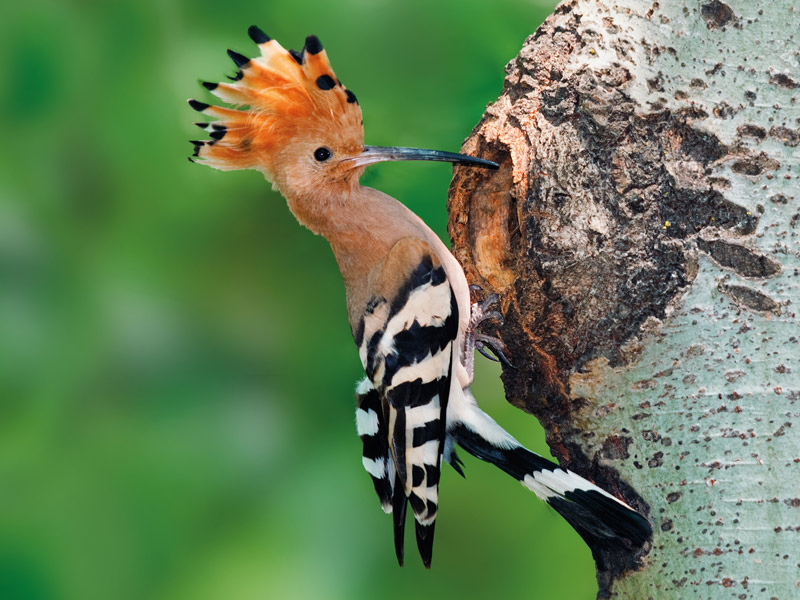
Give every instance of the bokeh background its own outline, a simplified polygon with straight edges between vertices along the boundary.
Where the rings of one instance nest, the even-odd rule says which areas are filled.
[[[223,173],[188,162],[197,114],[184,102],[188,97],[209,100],[197,79],[218,80],[235,71],[224,49],[253,54],[246,27],[255,23],[288,47],[300,47],[309,32],[321,36],[339,78],[357,93],[363,108],[367,143],[456,150],[502,87],[503,67],[554,6],[553,0],[270,1],[32,1],[5,5],[0,23],[0,397],[0,599],[159,599],[592,598],[596,590],[590,553],[567,524],[512,479],[466,455],[467,480],[445,469],[432,571],[422,569],[410,529],[406,568],[395,565],[390,518],[383,514],[360,462],[360,443],[354,430],[352,389],[362,370],[346,322],[342,283],[327,243],[298,226],[281,199],[256,172]],[[445,237],[448,165],[408,163],[372,166],[363,182],[400,198]],[[547,454],[537,422],[505,403],[496,367],[481,358],[475,391],[484,408],[528,446]]]

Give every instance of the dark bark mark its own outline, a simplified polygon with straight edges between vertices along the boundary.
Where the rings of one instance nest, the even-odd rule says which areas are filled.
[[[780,305],[774,300],[765,294],[752,288],[740,285],[728,284],[722,282],[718,285],[718,289],[736,304],[757,312],[772,313],[778,315],[780,314]]]
[[[776,86],[788,89],[797,89],[800,85],[793,78],[785,74],[781,73],[770,73],[769,83]]]
[[[761,175],[765,170],[776,170],[780,167],[780,163],[762,152],[757,155],[748,155],[734,161],[731,168],[734,172],[742,175],[753,176]]]
[[[800,132],[781,126],[773,126],[769,132],[770,136],[784,143],[784,145],[791,147],[797,147],[800,143]]]
[[[714,0],[701,6],[701,15],[709,29],[717,29],[722,28],[735,19],[735,15],[732,9],[726,4],[717,0]]]
[[[632,439],[629,437],[618,436],[614,435],[606,438],[602,445],[600,456],[612,460],[625,459],[629,457],[628,448],[632,444]]]
[[[723,267],[731,269],[741,276],[755,278],[770,277],[780,272],[781,268],[779,263],[758,252],[752,250],[744,246],[721,240],[706,240],[699,237],[697,241],[698,248],[707,253]]]
[[[737,127],[737,133],[739,137],[751,137],[761,141],[765,139],[767,135],[766,130],[762,127],[752,124],[745,124]]]
[[[717,118],[726,119],[730,118],[736,114],[740,109],[735,108],[726,102],[723,101],[715,105],[712,112]]]

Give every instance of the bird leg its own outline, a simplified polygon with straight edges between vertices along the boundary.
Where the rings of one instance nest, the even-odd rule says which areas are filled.
[[[474,371],[474,354],[476,350],[488,359],[502,363],[513,368],[513,366],[504,354],[505,346],[499,338],[481,333],[477,330],[484,321],[498,321],[501,326],[504,322],[502,314],[496,310],[489,310],[498,302],[499,298],[497,294],[492,294],[481,302],[471,304],[471,314],[464,341],[465,366],[471,377]],[[473,290],[477,288],[477,286],[470,286]]]

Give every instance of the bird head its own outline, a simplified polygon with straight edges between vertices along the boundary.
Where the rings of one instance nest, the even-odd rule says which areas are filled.
[[[454,153],[406,148],[365,146],[361,109],[355,95],[341,84],[332,70],[325,50],[316,35],[307,37],[302,51],[287,50],[257,27],[252,25],[247,32],[260,49],[260,56],[249,58],[228,49],[228,54],[240,70],[230,83],[203,83],[205,88],[233,108],[224,108],[189,99],[192,108],[217,120],[196,124],[209,133],[210,140],[192,142],[195,147],[193,160],[221,170],[252,169],[260,171],[287,197],[307,194],[326,186],[356,186],[365,166],[377,162],[399,160],[436,160],[492,167],[498,166],[488,161]]]

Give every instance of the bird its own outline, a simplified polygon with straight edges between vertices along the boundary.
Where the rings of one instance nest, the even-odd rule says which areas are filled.
[[[407,506],[413,514],[417,545],[424,566],[430,569],[442,465],[447,463],[464,476],[455,446],[505,471],[561,514],[594,551],[613,547],[635,552],[652,536],[649,521],[628,504],[575,473],[526,449],[479,407],[471,391],[474,351],[488,345],[501,351],[495,340],[477,332],[482,321],[499,316],[491,307],[496,297],[472,304],[465,271],[438,236],[415,213],[393,197],[359,183],[365,168],[377,162],[419,160],[449,162],[462,167],[496,169],[498,164],[478,157],[444,151],[365,145],[361,107],[355,94],[337,79],[319,37],[308,36],[301,51],[287,50],[256,25],[247,31],[260,53],[251,58],[229,49],[228,54],[238,69],[228,82],[201,82],[205,88],[229,107],[188,99],[190,107],[213,120],[196,123],[211,139],[191,141],[195,148],[189,160],[222,170],[255,169],[282,194],[299,223],[328,240],[344,281],[349,325],[366,375],[356,386],[356,430],[363,443],[362,464],[371,477],[383,511],[391,514],[396,558],[402,567]]]

